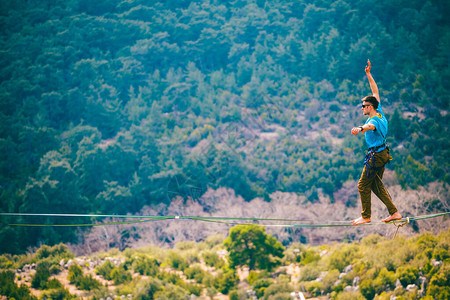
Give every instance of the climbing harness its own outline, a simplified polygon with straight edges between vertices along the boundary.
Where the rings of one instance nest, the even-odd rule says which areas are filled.
[[[377,173],[379,169],[380,168],[376,166],[375,159],[375,153],[380,149],[384,147],[384,149],[388,149],[388,153],[389,153],[389,149],[388,145],[384,143],[385,144],[379,145],[381,146],[372,147],[368,149],[368,153],[365,155],[364,164],[366,167],[367,177],[370,178],[374,176]],[[370,168],[374,171],[372,175],[370,175]],[[389,163],[392,159],[391,157],[387,163]]]
[[[378,170],[375,163],[374,152],[369,150],[369,151],[366,155],[364,160],[364,164],[366,167],[366,171],[368,179],[369,178],[373,177],[377,172]],[[371,168],[373,170],[373,174],[371,176],[370,173]],[[373,166],[370,164],[371,162],[372,161]]]

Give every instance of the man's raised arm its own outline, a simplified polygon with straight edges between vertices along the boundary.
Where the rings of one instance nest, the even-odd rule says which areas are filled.
[[[381,102],[380,100],[378,88],[370,72],[371,68],[371,64],[369,60],[367,62],[368,65],[365,68],[365,72],[368,78],[372,93],[378,101],[380,104]]]

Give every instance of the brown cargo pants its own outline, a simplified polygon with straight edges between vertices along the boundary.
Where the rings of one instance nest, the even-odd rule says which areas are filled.
[[[392,158],[387,148],[381,151],[373,153],[373,159],[370,159],[364,167],[361,177],[358,183],[358,190],[361,198],[362,210],[361,216],[366,219],[371,217],[371,192],[373,191],[378,198],[384,203],[388,210],[390,215],[391,215],[398,211],[392,201],[391,197],[382,181],[383,173],[384,175],[385,166]],[[369,164],[369,168],[367,164]]]

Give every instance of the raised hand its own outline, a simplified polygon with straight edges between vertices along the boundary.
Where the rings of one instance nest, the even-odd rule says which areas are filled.
[[[371,69],[371,64],[369,58],[367,61],[367,67],[366,65],[365,70],[366,74],[369,74]]]

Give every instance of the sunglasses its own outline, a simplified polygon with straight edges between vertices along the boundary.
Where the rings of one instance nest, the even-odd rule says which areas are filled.
[[[373,106],[370,104],[366,105],[362,104],[361,107],[364,108],[369,106]]]

